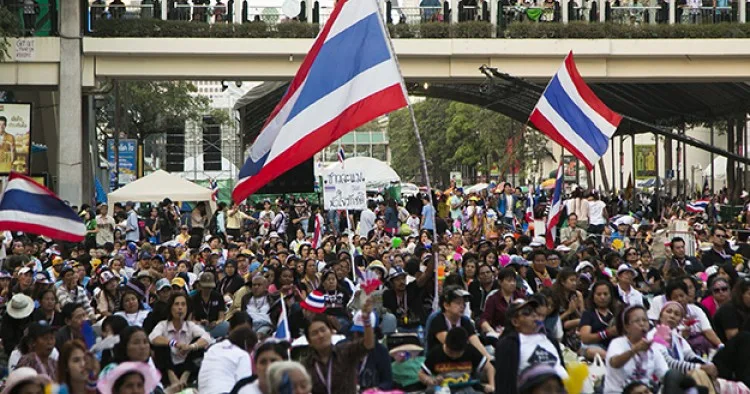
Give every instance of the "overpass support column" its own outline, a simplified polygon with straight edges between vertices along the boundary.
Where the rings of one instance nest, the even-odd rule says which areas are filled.
[[[498,29],[498,0],[488,0],[489,4],[490,14],[490,19],[492,27],[491,37],[497,37]]]
[[[747,5],[746,1],[739,1],[738,4],[738,21],[741,23],[746,23],[746,16],[747,18],[746,11]]]
[[[458,4],[459,0],[449,0],[450,8],[450,21],[452,24],[456,24],[459,22],[458,7],[459,9]]]
[[[668,3],[668,21],[670,25],[671,25],[675,24],[676,16],[676,4],[675,0],[669,0]]]
[[[164,20],[168,20],[168,1],[164,0],[160,2],[161,14],[161,19]]]
[[[75,205],[79,205],[84,202],[89,202],[87,195],[85,200],[82,192],[84,187],[83,172],[83,116],[82,95],[81,36],[80,11],[81,1],[60,1],[60,39],[59,114],[59,129],[57,145],[58,152],[56,165],[58,177],[58,193],[61,198]]]
[[[234,2],[233,19],[234,17],[233,23],[237,24],[241,24],[242,22],[242,1],[240,0],[235,0]],[[308,18],[308,23],[311,23],[311,14],[307,12]],[[310,1],[306,2],[307,3]],[[308,8],[309,10],[309,5]]]
[[[599,22],[606,22],[606,8],[607,0],[599,0],[598,2]]]
[[[569,21],[569,8],[568,10],[570,0],[563,0],[561,1],[562,15],[562,22],[566,25]]]

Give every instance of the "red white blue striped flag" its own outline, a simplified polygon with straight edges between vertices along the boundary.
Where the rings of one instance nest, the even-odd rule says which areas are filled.
[[[598,98],[581,77],[576,67],[571,51],[556,74],[550,81],[535,107],[530,115],[529,120],[535,127],[574,155],[591,171],[595,163],[606,153],[610,141],[623,117],[612,111]]]
[[[408,105],[406,90],[380,14],[377,0],[339,0],[335,4],[332,14],[316,39],[285,94],[270,116],[258,137],[249,150],[248,157],[239,174],[239,180],[233,192],[233,201],[240,202],[269,182],[309,158],[347,133],[373,119]]]
[[[561,160],[558,168],[551,206],[548,214],[545,232],[546,245],[548,249],[554,249],[555,245],[556,233],[557,228],[556,227],[560,219],[562,211],[562,192],[564,181],[564,169],[562,160]]]

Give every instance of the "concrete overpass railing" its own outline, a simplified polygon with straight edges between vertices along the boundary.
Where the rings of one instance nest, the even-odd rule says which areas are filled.
[[[501,28],[515,22],[527,23],[546,22],[567,23],[573,21],[596,22],[608,22],[631,25],[650,24],[692,24],[745,23],[748,17],[748,4],[744,1],[730,3],[726,0],[714,1],[711,6],[679,5],[676,0],[535,0],[528,2],[517,0],[422,0],[419,6],[404,5],[405,1],[388,1],[383,2],[383,13],[385,21],[390,24],[417,24],[425,22],[444,22],[487,21]],[[103,0],[95,0],[90,3],[87,11],[88,27],[98,20],[149,19],[188,21],[212,24],[258,22],[273,24],[293,20],[318,24],[324,24],[331,12],[333,1],[300,0],[298,5],[283,10],[281,6],[258,6],[247,0],[230,0],[226,3],[221,0],[144,0],[138,5],[126,5],[117,0],[107,3]]]

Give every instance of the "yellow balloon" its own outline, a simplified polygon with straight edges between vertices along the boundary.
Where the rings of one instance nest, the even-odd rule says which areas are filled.
[[[572,363],[567,366],[567,370],[569,377],[563,382],[566,390],[568,394],[580,394],[583,388],[584,383],[588,376],[588,367],[585,363],[575,362],[577,363]]]

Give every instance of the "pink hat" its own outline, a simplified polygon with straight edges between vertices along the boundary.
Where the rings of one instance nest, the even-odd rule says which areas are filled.
[[[302,308],[315,313],[324,313],[326,310],[325,303],[325,299],[323,293],[317,290],[311,292],[307,295],[306,299],[301,302],[300,305]]]
[[[157,387],[161,378],[161,374],[157,369],[146,363],[142,362],[125,362],[118,365],[103,377],[98,380],[97,387],[98,391],[102,394],[112,394],[115,383],[123,376],[130,373],[138,373],[144,378],[144,392],[150,393]]]

